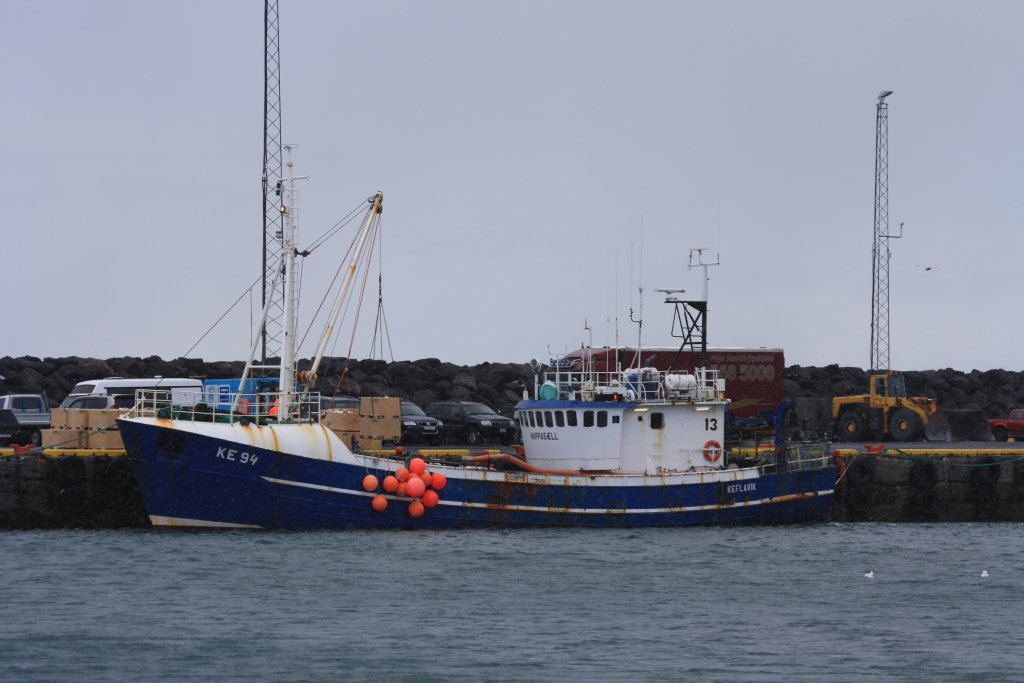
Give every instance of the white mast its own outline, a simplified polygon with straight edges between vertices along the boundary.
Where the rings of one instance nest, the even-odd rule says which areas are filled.
[[[284,245],[285,271],[283,296],[284,304],[283,343],[280,371],[280,400],[278,412],[278,419],[290,419],[292,406],[295,401],[296,346],[298,325],[299,283],[296,261],[298,236],[298,199],[294,180],[307,178],[307,176],[295,177],[290,152],[298,145],[284,145],[288,159],[286,164],[288,176],[285,188],[286,196],[282,202],[281,211],[284,215],[285,232],[283,241]]]
[[[720,256],[716,256],[716,261],[713,263],[704,263],[702,260],[703,251],[707,251],[707,248],[691,248],[689,257],[688,270],[697,267],[703,268],[702,295],[701,301],[708,303],[708,284],[709,280],[707,267],[720,265]],[[697,255],[697,263],[693,263],[694,251]]]

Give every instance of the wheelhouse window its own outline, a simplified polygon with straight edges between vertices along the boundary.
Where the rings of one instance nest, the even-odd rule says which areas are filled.
[[[597,427],[607,427],[608,423],[608,415],[607,411],[597,411]]]
[[[567,422],[568,426],[572,427],[576,427],[578,425],[577,416],[577,411],[573,410],[566,411]]]
[[[583,411],[583,427],[594,427],[594,411],[588,411]]]
[[[557,427],[565,427],[564,416],[563,411],[555,411],[554,415],[555,419],[555,423]]]
[[[652,429],[657,429],[659,430],[664,428],[664,414],[656,412],[651,414],[650,419],[650,425]]]
[[[532,427],[536,427],[535,419],[533,411],[527,411],[527,415],[529,419],[529,425]]]
[[[544,415],[546,427],[551,428],[553,427],[553,417],[551,411],[545,411]]]
[[[535,411],[536,417],[537,426],[539,427],[543,427],[544,426],[543,415],[542,411]]]
[[[619,424],[620,422],[620,416],[618,415],[613,415],[612,418],[612,423],[615,424]]]

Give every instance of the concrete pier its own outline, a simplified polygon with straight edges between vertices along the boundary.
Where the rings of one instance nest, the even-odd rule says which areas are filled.
[[[122,455],[79,455],[67,453],[52,455],[33,453],[13,455],[0,455],[0,529],[105,528],[149,528],[150,524],[131,463]]]
[[[956,449],[925,444],[899,444],[873,453],[864,448],[855,449],[841,448],[834,451],[842,468],[831,512],[832,521],[914,522],[1024,521],[1024,449],[980,444],[966,444]]]

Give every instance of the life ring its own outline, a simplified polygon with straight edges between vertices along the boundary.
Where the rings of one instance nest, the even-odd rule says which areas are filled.
[[[720,443],[714,440],[710,440],[704,445],[703,454],[706,460],[710,462],[714,462],[718,461],[722,453],[722,447]]]

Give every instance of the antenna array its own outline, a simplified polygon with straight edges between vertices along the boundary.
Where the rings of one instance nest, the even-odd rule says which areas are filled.
[[[284,308],[284,288],[271,289],[270,285],[274,280],[281,262],[279,256],[284,244],[284,215],[280,182],[283,176],[281,121],[281,104],[278,0],[265,0],[265,87],[264,110],[264,148],[262,181],[263,191],[263,306],[267,307],[268,295],[271,299],[262,336],[262,364],[266,366],[268,358],[281,357]]]
[[[876,154],[875,177],[874,226],[872,250],[872,298],[870,358],[869,369],[887,371],[890,364],[889,319],[889,262],[891,255],[889,248],[889,239],[902,237],[902,223],[899,235],[888,235],[889,220],[888,207],[888,106],[884,99],[893,91],[882,91],[878,97],[876,120]]]

